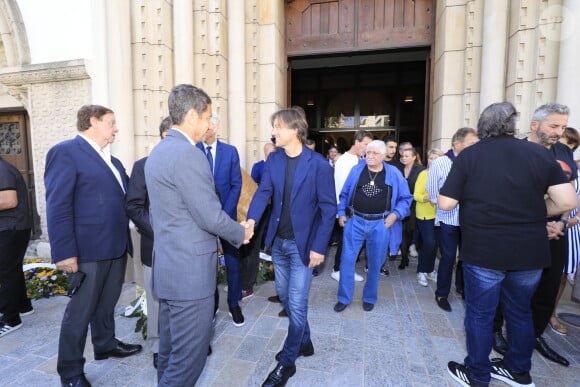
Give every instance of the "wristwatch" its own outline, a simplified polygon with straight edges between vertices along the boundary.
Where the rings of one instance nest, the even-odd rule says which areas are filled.
[[[564,224],[564,228],[566,228],[568,225],[568,220],[566,219],[561,218],[561,219],[558,220]]]

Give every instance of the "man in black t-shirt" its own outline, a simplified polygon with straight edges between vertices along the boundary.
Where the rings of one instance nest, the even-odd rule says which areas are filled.
[[[26,292],[25,282],[22,270],[23,259],[30,239],[31,221],[29,214],[28,192],[25,182],[17,168],[0,158],[0,314],[0,337],[12,332],[22,326],[20,314],[25,315],[33,313],[33,308]]]
[[[307,123],[305,118],[299,110],[294,108],[281,110],[272,115],[271,120],[278,150],[272,153],[265,164],[262,179],[258,189],[253,198],[248,211],[248,223],[253,226],[260,220],[268,203],[272,202],[272,213],[269,220],[265,241],[265,245],[272,248],[272,261],[274,265],[276,291],[289,318],[288,333],[282,349],[275,357],[278,363],[261,386],[266,387],[283,386],[296,371],[295,361],[300,356],[310,356],[314,354],[308,321],[308,298],[313,268],[323,263],[336,216],[336,200],[332,168],[322,156],[306,147]]]
[[[508,102],[490,105],[483,111],[478,124],[478,136],[483,140],[462,152],[455,161],[447,179],[440,191],[438,204],[441,209],[450,210],[460,203],[459,217],[462,230],[462,246],[459,256],[463,263],[466,312],[465,317],[466,341],[468,352],[464,365],[449,361],[448,371],[453,378],[464,385],[488,385],[491,377],[524,385],[533,385],[530,376],[531,358],[535,343],[530,300],[540,279],[542,269],[550,265],[548,242],[545,223],[546,215],[556,215],[578,206],[575,192],[562,173],[560,167],[549,153],[534,144],[514,138],[517,113],[512,105]],[[492,344],[492,328],[495,311],[500,301],[507,321],[509,349],[504,358],[488,360]],[[549,198],[543,199],[547,191]]]
[[[532,311],[536,340],[536,348],[540,354],[549,360],[566,366],[570,363],[546,344],[542,335],[549,322],[555,307],[561,277],[568,255],[568,244],[566,228],[569,210],[548,219],[546,226],[549,231],[551,265],[544,269],[536,291],[532,299]],[[549,103],[541,106],[535,110],[531,124],[531,133],[527,140],[539,144],[548,150],[560,165],[568,181],[573,183],[577,177],[578,171],[572,152],[569,147],[559,142],[568,122],[569,110],[567,106],[554,103]]]

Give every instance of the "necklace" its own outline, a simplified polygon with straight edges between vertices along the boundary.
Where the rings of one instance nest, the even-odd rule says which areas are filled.
[[[369,175],[370,180],[371,178],[370,185],[373,186],[375,185],[374,179],[375,180],[377,176],[380,172],[380,171],[377,172],[373,175],[375,176],[372,176],[370,171],[367,167],[367,171]]]

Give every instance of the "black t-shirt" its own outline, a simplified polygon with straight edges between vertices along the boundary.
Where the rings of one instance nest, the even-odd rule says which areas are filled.
[[[277,232],[277,236],[284,239],[291,240],[295,240],[290,214],[291,195],[293,187],[293,183],[296,169],[300,156],[292,157],[288,157],[286,154],[286,162],[285,181],[282,208]]]
[[[459,214],[462,236],[462,246],[460,252],[460,259],[471,264],[497,270],[531,270],[550,266],[550,255],[546,227],[546,209],[544,197],[548,187],[568,182],[561,168],[549,151],[540,145],[510,137],[500,137],[485,139],[461,152],[455,162],[439,194],[458,200],[460,207]]]
[[[356,211],[367,214],[382,214],[390,209],[390,192],[392,192],[392,187],[385,185],[385,167],[379,172],[370,172],[367,166],[365,166],[361,173],[358,181],[356,187],[353,200],[353,207]]]
[[[29,215],[28,194],[26,185],[19,171],[13,166],[7,162],[0,159],[0,191],[12,190],[16,191],[18,204],[15,208],[0,210],[0,231],[13,230],[25,230],[31,228],[31,220]]]

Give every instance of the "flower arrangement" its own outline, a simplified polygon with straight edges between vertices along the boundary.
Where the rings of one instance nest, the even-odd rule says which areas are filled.
[[[27,294],[30,299],[48,298],[54,295],[65,295],[69,285],[67,276],[61,271],[54,268],[39,266],[41,267],[34,267],[24,271],[24,276],[27,290]]]
[[[256,282],[259,284],[269,281],[273,281],[275,278],[274,272],[274,268],[272,262],[264,261],[265,260],[260,260],[258,268],[258,274]]]

